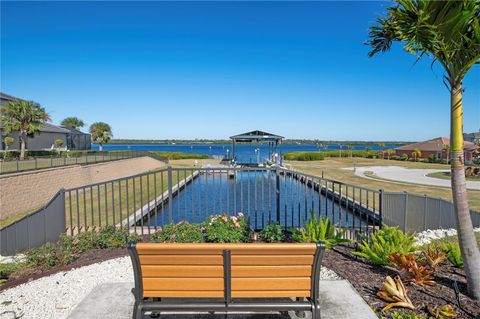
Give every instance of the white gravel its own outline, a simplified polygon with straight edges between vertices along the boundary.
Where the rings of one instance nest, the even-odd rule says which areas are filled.
[[[91,291],[96,286],[103,283],[130,282],[134,282],[133,272],[130,257],[122,257],[99,263],[83,267],[41,278],[19,286],[0,292],[0,319],[15,318],[12,312],[15,312],[18,317],[23,314],[22,319],[59,319],[66,318],[76,305],[80,303]],[[336,280],[340,279],[335,272],[322,266],[321,273],[321,279],[326,280]]]
[[[445,237],[454,236],[458,235],[456,229],[437,229],[435,230],[428,230],[420,232],[416,234],[417,241],[415,245],[417,246],[421,246],[427,244],[429,244],[432,240],[444,238]],[[474,228],[474,232],[480,232],[480,228]]]

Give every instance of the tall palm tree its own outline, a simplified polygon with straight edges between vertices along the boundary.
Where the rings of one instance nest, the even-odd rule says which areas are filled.
[[[384,155],[385,153],[384,148],[386,145],[387,144],[383,142],[379,142],[378,144],[377,142],[377,146],[381,149],[380,151],[382,155],[382,159],[384,159],[385,156]]]
[[[75,129],[80,128],[85,126],[85,123],[80,119],[76,117],[68,117],[63,120],[62,119],[61,125],[63,126],[70,127]]]
[[[463,126],[462,89],[463,79],[472,66],[480,62],[480,1],[463,0],[459,1],[406,0],[395,0],[396,4],[387,8],[387,16],[377,20],[377,26],[371,26],[368,43],[372,49],[368,56],[372,57],[378,53],[389,51],[394,41],[404,43],[404,49],[408,52],[415,55],[420,59],[426,56],[433,58],[433,63],[437,62],[444,68],[444,83],[450,91],[450,107],[451,127],[450,127],[452,191],[457,220],[458,236],[466,274],[469,294],[474,298],[480,299],[480,253],[475,238],[468,205],[464,168],[462,124]]]
[[[1,108],[1,121],[4,128],[7,133],[18,131],[20,140],[20,160],[24,159],[25,155],[27,136],[34,136],[40,129],[50,118],[43,107],[42,107],[36,102],[17,99],[16,101],[11,101]]]
[[[446,158],[447,164],[448,164],[450,160],[449,161],[450,151],[451,148],[449,144],[446,144],[442,150],[446,153]]]
[[[416,148],[416,150],[415,148],[413,152],[412,150],[412,154],[414,157],[414,161],[417,162],[419,157],[421,157],[421,153],[422,154],[420,149]]]
[[[89,131],[94,142],[99,144],[99,148],[101,152],[103,149],[103,144],[108,143],[113,135],[112,132],[110,125],[106,123],[102,122],[95,122],[90,126]]]
[[[353,151],[354,147],[353,144],[349,144],[348,147],[348,148],[350,151],[350,158],[354,157],[353,156]]]
[[[396,152],[392,149],[387,149],[389,150],[386,150],[388,160],[390,160],[390,157]]]

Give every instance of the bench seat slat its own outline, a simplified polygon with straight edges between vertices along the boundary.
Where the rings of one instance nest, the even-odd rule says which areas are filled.
[[[223,298],[224,294],[223,290],[215,291],[206,291],[202,290],[192,291],[187,291],[165,290],[144,290],[144,297],[160,297],[158,298],[169,297],[174,298],[174,297],[197,298]]]
[[[173,277],[183,277],[187,278],[198,277],[202,277],[223,278],[224,274],[223,266],[199,265],[141,265],[142,272],[142,276],[146,278],[150,277],[154,278]]]
[[[263,266],[231,266],[231,273],[233,278],[238,277],[248,277],[246,278],[255,277],[309,277],[311,274],[311,265],[290,265],[282,266],[268,265]]]
[[[307,243],[298,243],[294,244],[276,243],[267,244],[263,243],[247,244],[230,244],[192,243],[139,243],[135,246],[139,255],[159,255],[164,254],[169,255],[173,254],[178,255],[221,255],[224,249],[228,249],[231,250],[232,255],[252,255],[256,254],[263,255],[313,255],[316,249],[315,244]]]
[[[280,265],[312,265],[314,259],[313,255],[270,255],[266,256],[262,255],[231,255],[231,262],[232,266],[241,265]]]
[[[311,293],[310,290],[286,290],[266,291],[257,290],[253,291],[232,291],[232,298],[266,298],[297,297],[310,297]]]
[[[158,290],[193,291],[216,291],[223,290],[224,286],[223,278],[143,278],[143,287],[144,291],[151,290]]]
[[[222,255],[139,255],[140,265],[223,265],[223,259]]]
[[[310,290],[311,281],[310,277],[296,277],[288,278],[232,278],[232,293],[235,291],[252,291],[257,290],[264,291],[287,290]]]

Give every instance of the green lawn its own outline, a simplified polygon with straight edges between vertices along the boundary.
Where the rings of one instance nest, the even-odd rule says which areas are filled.
[[[450,173],[451,172],[437,172],[428,174],[426,175],[430,177],[437,178],[447,180],[451,180]],[[475,178],[467,177],[466,180],[469,181],[480,181],[480,178]]]

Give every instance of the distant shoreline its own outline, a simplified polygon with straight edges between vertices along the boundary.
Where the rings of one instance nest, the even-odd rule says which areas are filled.
[[[231,144],[231,140],[147,140],[125,139],[112,139],[108,144],[165,144],[172,145],[179,144],[177,145],[204,144]],[[376,145],[380,143],[384,143],[388,145],[401,145],[405,144],[414,143],[414,141],[347,141],[332,141],[310,140],[291,140],[287,139],[282,141],[282,144],[295,145],[301,145],[306,144],[310,145],[314,144],[340,144],[346,146],[350,144],[355,145]]]

